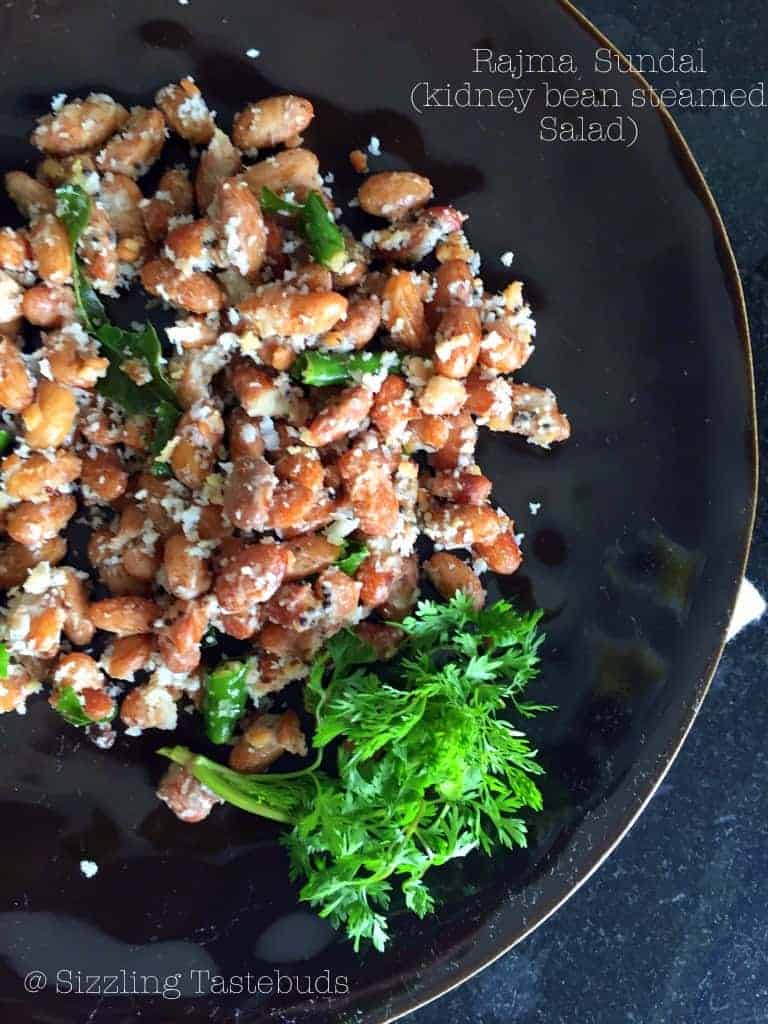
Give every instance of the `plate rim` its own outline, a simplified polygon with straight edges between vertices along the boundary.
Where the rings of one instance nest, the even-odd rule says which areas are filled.
[[[545,896],[530,909],[524,925],[496,928],[496,938],[491,937],[492,926],[486,918],[474,931],[467,949],[459,953],[449,968],[431,956],[421,975],[404,984],[402,976],[391,973],[377,994],[353,996],[336,1010],[332,1003],[315,1005],[319,1019],[357,1020],[362,1024],[393,1024],[463,985],[509,952],[554,915],[604,864],[640,818],[675,762],[709,692],[726,643],[726,631],[747,566],[756,521],[759,474],[759,449],[755,375],[748,313],[743,286],[733,247],[718,204],[696,159],[676,121],[648,80],[632,66],[627,56],[571,0],[557,0],[552,14],[564,12],[570,23],[617,56],[625,71],[653,101],[671,147],[671,155],[689,177],[689,185],[710,221],[719,267],[743,353],[738,365],[744,372],[744,404],[743,457],[745,461],[744,517],[734,539],[735,556],[732,570],[724,574],[723,627],[711,630],[712,650],[699,672],[690,673],[691,686],[672,725],[663,729],[657,766],[641,771],[635,795],[617,810],[612,827],[595,842],[596,852],[581,864],[562,892]],[[285,1022],[289,1019],[315,1020],[311,1006],[296,1014],[297,1007],[275,1008],[264,1017],[262,1009],[243,1013],[243,1021],[262,1022],[268,1018]],[[630,771],[637,772],[637,761]]]

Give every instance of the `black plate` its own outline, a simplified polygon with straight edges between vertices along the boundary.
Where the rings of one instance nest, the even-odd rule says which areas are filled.
[[[590,69],[597,41],[589,26],[553,0],[468,4],[461,0],[367,4],[322,0],[269,4],[213,2],[40,0],[1,7],[3,164],[10,169],[33,158],[23,139],[54,93],[103,89],[128,102],[148,102],[158,85],[192,72],[226,126],[241,101],[288,89],[312,97],[319,115],[308,137],[348,197],[352,181],[344,154],[378,134],[386,155],[375,166],[412,166],[432,176],[438,198],[460,202],[492,285],[508,279],[498,255],[512,248],[516,272],[529,282],[539,321],[538,348],[524,379],[555,388],[574,423],[574,441],[547,455],[502,436],[484,439],[481,460],[496,481],[496,495],[526,533],[524,570],[502,588],[549,612],[545,668],[537,694],[560,708],[536,727],[547,775],[545,813],[534,822],[528,852],[494,858],[472,857],[439,875],[442,910],[421,924],[400,918],[391,953],[356,955],[298,907],[270,827],[239,813],[222,810],[200,827],[183,826],[155,802],[152,787],[161,770],[153,738],[124,740],[109,754],[82,743],[37,701],[26,718],[2,719],[2,1006],[11,1021],[385,1021],[409,1010],[480,968],[542,921],[583,881],[624,833],[660,780],[691,724],[717,660],[742,570],[752,522],[755,472],[752,376],[741,291],[728,242],[706,186],[673,125],[650,109],[635,111],[640,133],[636,146],[544,144],[536,138],[540,104],[518,118],[503,110],[431,109],[419,117],[408,104],[411,86],[423,80],[503,87],[525,83],[471,74],[473,45],[502,52],[571,53],[582,66],[581,86],[616,86],[625,100],[638,82],[625,75],[596,76]],[[251,972],[294,989],[291,994],[181,996],[98,997],[72,993],[89,975],[118,975],[118,987],[143,986],[142,977],[182,975],[187,992],[193,969],[230,977]],[[45,992],[26,995],[21,980],[32,969],[49,975]],[[77,867],[83,857],[99,863],[99,874],[87,881]],[[574,84],[558,74],[546,76],[553,86]],[[263,51],[257,62],[244,56],[251,46]],[[536,518],[527,511],[530,500],[543,504]],[[325,971],[335,996],[324,997]]]

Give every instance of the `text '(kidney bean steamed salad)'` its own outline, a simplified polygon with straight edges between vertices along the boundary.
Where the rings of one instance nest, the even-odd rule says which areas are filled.
[[[227,135],[190,77],[158,90],[154,106],[126,109],[108,95],[56,96],[30,137],[43,156],[34,174],[10,171],[5,187],[26,223],[0,230],[0,398],[2,421],[0,584],[6,591],[0,650],[0,712],[21,712],[40,694],[63,719],[105,749],[149,729],[172,735],[185,711],[198,716],[202,752],[167,744],[159,752],[172,761],[157,794],[183,822],[198,822],[223,801],[282,823],[293,875],[302,880],[301,896],[353,939],[385,947],[392,898],[422,917],[434,907],[425,872],[471,850],[525,844],[524,810],[542,807],[534,776],[542,772],[519,721],[546,708],[523,700],[523,689],[536,672],[539,613],[521,613],[504,601],[485,607],[484,573],[514,574],[522,558],[511,517],[491,501],[492,483],[474,459],[479,427],[517,434],[544,448],[569,437],[570,427],[552,392],[516,379],[534,351],[535,324],[518,280],[496,295],[486,291],[458,209],[434,204],[432,183],[414,171],[369,172],[367,153],[349,153],[361,183],[355,200],[374,225],[358,239],[344,226],[327,175],[301,137],[314,117],[310,101],[286,94],[246,104]],[[127,324],[120,296],[144,292],[147,312],[162,305],[176,312],[174,324],[158,330],[149,319]],[[157,167],[172,133],[191,145],[184,164]],[[293,771],[266,771],[284,754],[305,758]],[[71,554],[73,534],[87,550],[87,563]],[[433,597],[419,601],[422,580]]]

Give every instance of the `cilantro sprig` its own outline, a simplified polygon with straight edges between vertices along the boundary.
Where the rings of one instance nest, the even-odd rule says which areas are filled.
[[[538,671],[539,613],[522,614],[503,600],[480,612],[461,593],[445,604],[424,601],[400,626],[405,635],[399,657],[388,669],[374,670],[375,651],[350,631],[343,631],[331,639],[312,665],[305,700],[317,719],[314,741],[316,763],[298,772],[279,775],[243,776],[179,747],[159,751],[182,765],[223,799],[243,809],[291,825],[282,839],[289,853],[291,877],[303,882],[299,895],[335,926],[344,929],[356,948],[365,940],[382,950],[389,940],[387,912],[395,895],[420,918],[435,909],[427,878],[429,871],[477,849],[489,854],[497,846],[510,847],[526,845],[526,812],[541,810],[543,799],[534,779],[543,773],[529,739],[509,717],[527,718],[550,707],[523,700],[524,689]],[[317,761],[334,750],[336,772],[323,771]]]

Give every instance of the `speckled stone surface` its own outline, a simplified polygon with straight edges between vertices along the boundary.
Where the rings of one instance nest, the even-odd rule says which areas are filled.
[[[768,835],[768,671],[767,619],[739,635],[726,650],[711,691],[685,747],[645,814],[604,867],[528,940],[469,983],[411,1017],[415,1024],[712,1024],[756,1024],[768,1021]],[[677,119],[719,203],[740,265],[750,313],[763,440],[768,414],[768,238],[768,109],[677,111]],[[768,6],[764,0],[642,0],[589,0],[581,8],[625,53],[661,53],[672,45],[685,52],[704,46],[709,75],[695,84],[736,88],[768,79]],[[768,527],[764,502],[760,504],[749,575],[764,594],[768,588]],[[682,78],[649,76],[657,87],[686,85]]]

